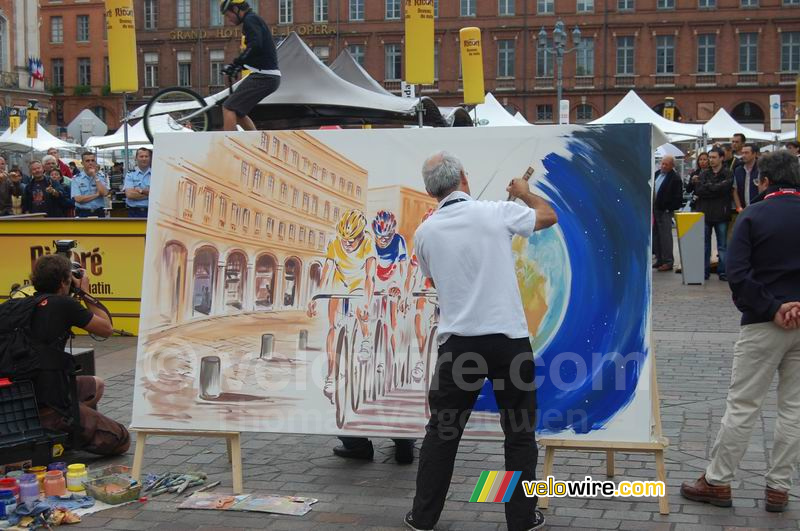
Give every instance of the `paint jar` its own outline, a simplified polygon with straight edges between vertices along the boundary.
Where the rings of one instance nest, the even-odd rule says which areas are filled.
[[[66,493],[66,482],[62,470],[51,470],[47,472],[45,480],[45,496],[64,496]]]
[[[87,480],[88,476],[85,465],[76,463],[68,466],[67,477],[66,476],[67,490],[75,492],[79,492],[84,490],[83,481]]]
[[[8,478],[13,478],[19,480],[19,479],[25,472],[21,470],[15,470],[7,473],[6,476]]]
[[[39,483],[39,490],[42,491],[44,490],[44,480],[47,470],[46,466],[35,466],[33,467],[29,467],[26,471],[27,473],[34,474],[37,479]]]
[[[0,519],[8,519],[15,511],[17,506],[17,502],[14,493],[10,490],[0,490]]]
[[[33,474],[25,474],[19,478],[20,498],[20,502],[30,505],[39,499],[40,492],[37,477]]]
[[[0,479],[0,490],[10,490],[14,493],[17,503],[19,503],[19,487],[17,479],[8,477]]]
[[[54,462],[50,464],[47,466],[48,471],[56,470],[60,470],[64,474],[66,474],[67,470],[67,464],[64,462]]]
[[[221,362],[219,356],[206,356],[201,359],[200,376],[200,381],[199,383],[200,391],[199,395],[201,399],[208,400],[213,400],[219,398],[221,391],[221,383],[220,379],[221,367]]]

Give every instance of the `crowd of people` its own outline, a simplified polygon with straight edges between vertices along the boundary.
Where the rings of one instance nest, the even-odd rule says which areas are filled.
[[[88,151],[81,154],[81,168],[74,162],[66,163],[58,157],[57,149],[51,148],[43,158],[30,160],[25,171],[18,165],[8,167],[6,159],[0,155],[0,216],[12,216],[26,214],[37,214],[52,218],[91,217],[103,218],[108,216],[111,209],[111,200],[115,192],[124,195],[128,217],[147,217],[150,185],[152,151],[147,148],[139,148],[136,153],[136,165],[117,184],[117,190],[113,185],[115,172],[122,173],[121,165],[116,165],[110,170],[111,179],[100,166],[94,153]]]

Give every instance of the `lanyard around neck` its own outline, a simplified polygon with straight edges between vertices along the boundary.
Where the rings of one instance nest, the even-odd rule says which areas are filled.
[[[439,209],[442,209],[453,204],[466,201],[468,200],[465,198],[457,198],[448,201],[443,204]]]

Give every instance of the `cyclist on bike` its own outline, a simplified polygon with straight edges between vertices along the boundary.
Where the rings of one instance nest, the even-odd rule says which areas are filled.
[[[415,305],[415,315],[414,320],[415,330],[420,358],[412,371],[412,377],[415,382],[421,381],[424,373],[424,364],[426,350],[425,346],[427,337],[430,332],[430,327],[422,328],[429,323],[424,323],[424,312],[428,299],[423,296],[418,296]],[[409,265],[408,274],[406,278],[405,288],[405,292],[410,294],[414,291],[419,291],[423,292],[435,290],[431,279],[422,275],[416,254],[412,254]],[[420,224],[434,213],[434,209],[429,209],[421,219]]]
[[[224,130],[236,130],[237,124],[246,130],[257,130],[248,114],[261,100],[278,89],[281,79],[281,75],[278,65],[276,46],[269,28],[262,18],[255,14],[245,0],[220,0],[220,10],[228,22],[234,25],[242,25],[245,49],[232,63],[223,67],[223,73],[233,76],[244,67],[251,72],[225,101],[223,107]]]
[[[362,362],[369,360],[372,354],[372,349],[368,324],[369,312],[373,297],[376,256],[373,236],[366,230],[367,224],[365,216],[358,210],[352,209],[344,212],[337,225],[337,237],[328,244],[325,264],[322,272],[320,293],[343,293],[349,295],[363,289],[362,304],[356,307],[356,314],[363,337],[357,357]],[[328,318],[329,328],[326,343],[326,348],[328,360],[327,375],[323,393],[330,400],[333,396],[333,373],[335,365],[335,339],[337,314],[340,304],[348,304],[349,301],[331,298],[328,303]],[[312,317],[316,315],[316,300],[309,302],[308,316]],[[348,306],[344,306],[345,314]]]
[[[377,214],[372,223],[372,227],[377,249],[377,291],[385,291],[389,296],[389,312],[391,327],[390,341],[392,356],[396,353],[396,337],[398,305],[399,298],[402,293],[401,286],[404,276],[407,258],[407,248],[405,238],[396,232],[397,226],[396,217],[392,212],[381,210]],[[386,297],[381,302],[382,306],[386,304]],[[381,312],[385,311],[386,307],[381,307]]]

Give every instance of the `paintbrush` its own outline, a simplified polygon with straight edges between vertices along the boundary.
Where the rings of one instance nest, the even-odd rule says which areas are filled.
[[[195,490],[186,494],[187,498],[188,497],[195,493],[202,492],[209,490],[217,486],[222,482],[220,481],[216,481],[212,483],[203,487]]]
[[[532,176],[534,172],[533,168],[529,166],[522,178],[526,181],[529,181],[530,177]],[[510,193],[507,200],[510,201],[514,200],[513,196]]]

